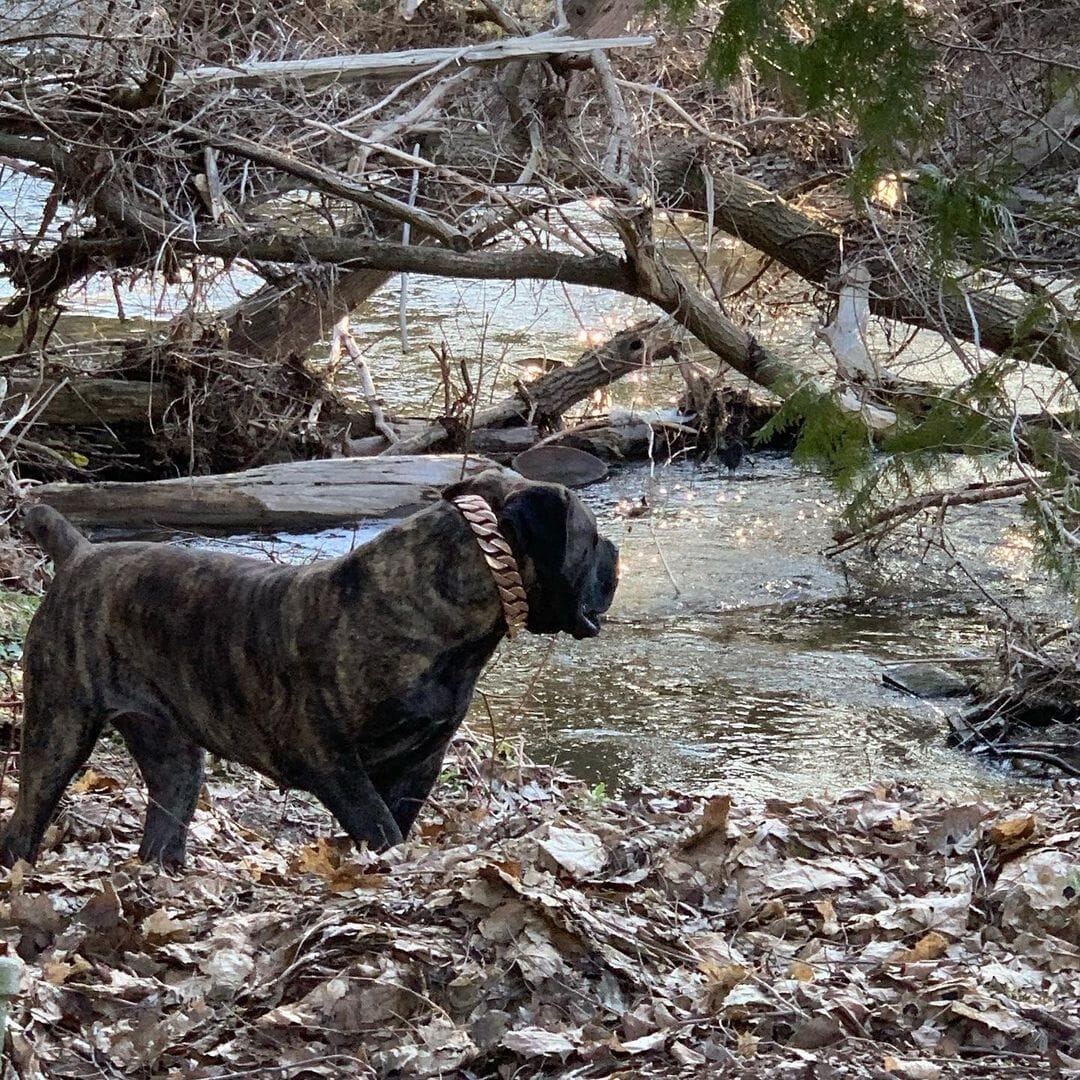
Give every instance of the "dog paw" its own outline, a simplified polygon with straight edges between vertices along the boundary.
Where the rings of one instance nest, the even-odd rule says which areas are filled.
[[[167,870],[174,871],[182,869],[186,859],[186,842],[184,837],[169,836],[162,837],[146,834],[139,848],[138,857],[144,864],[157,865]]]
[[[13,867],[15,863],[21,860],[31,863],[35,862],[35,853],[30,843],[19,836],[6,836],[0,837],[0,866],[7,868]]]

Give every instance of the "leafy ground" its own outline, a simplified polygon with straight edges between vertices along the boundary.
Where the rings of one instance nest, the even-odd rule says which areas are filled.
[[[188,870],[174,877],[133,862],[145,798],[125,756],[106,744],[71,792],[36,869],[21,864],[0,882],[0,937],[28,963],[9,1031],[15,1070],[22,1077],[323,1077],[354,1076],[555,1077],[740,1075],[771,1078],[1048,1076],[1080,1069],[1080,810],[1066,789],[1006,805],[952,801],[888,783],[816,800],[743,804],[670,792],[638,792],[616,800],[556,771],[461,740],[417,837],[384,859],[357,853],[335,834],[323,810],[294,794],[283,796],[233,766],[216,770],[193,826]],[[9,762],[1,810],[9,813],[15,775]]]

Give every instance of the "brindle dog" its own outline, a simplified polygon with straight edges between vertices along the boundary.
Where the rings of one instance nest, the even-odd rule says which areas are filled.
[[[285,786],[305,789],[320,799],[354,841],[381,850],[403,841],[440,773],[444,755],[469,706],[479,674],[507,630],[496,586],[467,522],[449,499],[475,493],[488,500],[518,561],[529,603],[528,629],[534,633],[593,637],[616,589],[617,549],[598,534],[594,515],[567,489],[489,470],[444,492],[441,502],[405,520],[345,557],[295,568],[237,556],[148,543],[89,544],[57,511],[38,505],[26,516],[25,527],[55,562],[56,576],[31,625],[26,642],[19,798],[0,843],[0,862],[34,858],[63,791],[87,758],[107,721],[119,729],[147,784],[150,801],[139,858],[172,866],[184,862],[187,831],[201,787],[205,751],[246,764]]]

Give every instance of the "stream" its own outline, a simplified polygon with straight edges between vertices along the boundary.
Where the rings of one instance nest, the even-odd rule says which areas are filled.
[[[640,784],[789,797],[844,788],[871,778],[903,777],[936,789],[964,791],[1012,786],[1022,781],[945,746],[948,702],[920,700],[884,687],[882,665],[910,658],[991,655],[999,639],[986,589],[1022,612],[1064,615],[1063,603],[1033,568],[1031,548],[1014,512],[999,506],[956,510],[956,547],[978,583],[912,533],[875,559],[825,560],[837,503],[828,483],[781,458],[761,456],[735,473],[686,463],[624,466],[581,493],[622,551],[622,582],[603,634],[593,641],[525,637],[503,645],[482,680],[471,723],[479,738],[518,739],[535,758],[559,763],[609,790]],[[572,361],[586,345],[650,313],[642,304],[589,289],[522,282],[510,285],[414,277],[408,285],[408,351],[398,342],[398,286],[394,283],[373,297],[352,325],[390,410],[426,413],[440,404],[430,347],[445,342],[455,355],[468,357],[484,400],[495,397],[537,359]],[[53,334],[57,343],[114,337],[165,321],[192,301],[222,309],[256,284],[239,268],[194,299],[188,288],[143,279],[120,290],[126,322],[119,321],[112,284],[98,278],[72,297]],[[296,559],[342,554],[386,525],[368,524],[310,535],[198,542]],[[809,370],[828,371],[832,363],[814,340],[811,310],[753,325],[760,340],[803,358]],[[617,385],[615,399],[626,405],[669,405],[678,388],[669,367]],[[0,173],[0,205],[8,222],[33,211],[43,197],[40,183]],[[942,361],[940,340],[924,334],[904,347],[906,370]],[[731,243],[716,243],[717,260],[743,259],[740,273],[754,270]],[[644,518],[626,514],[644,495],[652,509]],[[326,355],[326,343],[311,350],[315,361]],[[16,339],[7,331],[0,351]]]

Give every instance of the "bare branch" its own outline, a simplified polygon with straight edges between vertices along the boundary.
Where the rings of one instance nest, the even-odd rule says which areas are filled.
[[[303,80],[332,78],[343,82],[375,76],[385,78],[411,74],[421,69],[448,62],[464,65],[502,63],[517,59],[539,59],[598,50],[648,47],[656,43],[653,36],[633,36],[598,38],[565,38],[546,33],[523,38],[514,38],[462,48],[431,48],[392,53],[357,54],[309,59],[256,62],[237,65],[233,67],[211,66],[196,67],[174,75],[168,87],[174,90],[188,90],[204,85],[227,82],[240,86],[277,81],[284,78]]]

